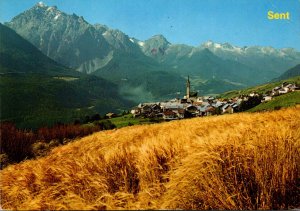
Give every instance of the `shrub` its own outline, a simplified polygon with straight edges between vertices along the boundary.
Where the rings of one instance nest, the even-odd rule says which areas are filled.
[[[32,154],[35,156],[33,157],[43,156],[47,154],[48,150],[48,145],[46,143],[42,142],[37,142],[33,144],[32,143],[31,149],[32,147]]]
[[[281,106],[276,106],[275,105],[274,110],[280,110],[281,108]]]
[[[28,131],[24,130],[24,131],[17,129],[15,125],[9,122],[5,122],[0,124],[1,140],[1,144],[0,151],[1,154],[6,153],[9,158],[10,161],[15,162],[19,162],[25,159],[26,158],[31,158],[32,156],[31,150],[31,146],[35,141],[36,140],[36,136],[32,131]]]
[[[83,123],[89,123],[91,121],[90,116],[86,115],[88,116],[84,116],[86,117],[84,118]]]
[[[116,125],[111,122],[110,120],[106,119],[107,120],[103,120],[95,124],[101,129],[104,130],[108,130],[116,128]]]
[[[13,123],[8,122],[4,122],[0,124],[1,140],[1,144],[0,153],[5,154],[8,158],[9,162],[19,162],[27,158],[31,158],[36,156],[45,155],[47,151],[55,146],[66,143],[69,140],[88,135],[100,130],[100,127],[94,126],[84,127],[80,125],[70,125],[58,124],[51,128],[45,127],[41,128],[35,133],[32,131],[17,129]],[[113,128],[113,125],[108,123],[111,121],[104,123],[103,129],[109,129]]]
[[[94,115],[90,118],[91,123],[92,122],[101,120],[101,116],[98,114],[96,114]]]
[[[249,97],[247,101],[242,101],[239,107],[240,112],[241,111],[245,111],[250,109],[260,104],[262,99],[262,96],[258,95],[260,96],[257,96]]]
[[[43,140],[46,142],[50,142],[50,141],[55,139],[60,141],[60,143],[63,143],[64,139],[73,139],[77,137],[80,137],[88,135],[92,133],[100,130],[99,128],[94,126],[84,127],[80,125],[57,125],[51,128],[43,127],[45,128],[40,128],[37,133],[38,134],[38,138],[39,140]]]
[[[74,121],[74,125],[80,125],[81,123],[82,122],[78,119],[77,119],[75,120]]]
[[[3,153],[4,154],[0,154],[0,163],[1,169],[6,167],[10,162],[7,154]]]

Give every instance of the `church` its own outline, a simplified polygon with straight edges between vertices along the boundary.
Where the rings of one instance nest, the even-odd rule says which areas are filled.
[[[197,92],[192,92],[191,89],[191,85],[190,81],[189,76],[188,76],[186,84],[186,96],[185,94],[184,99],[196,99],[198,94]]]

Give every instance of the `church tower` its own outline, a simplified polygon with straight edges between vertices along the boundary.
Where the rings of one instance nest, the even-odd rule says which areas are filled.
[[[187,80],[186,87],[186,98],[189,99],[190,97],[190,84],[189,75]]]

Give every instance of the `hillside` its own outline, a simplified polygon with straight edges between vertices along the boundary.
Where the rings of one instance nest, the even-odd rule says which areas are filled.
[[[255,92],[261,94],[265,93],[268,91],[272,90],[274,87],[279,86],[284,82],[300,84],[300,76],[295,76],[297,77],[294,77],[278,81],[274,82],[271,82],[256,86],[240,90],[236,90],[223,93],[224,94],[219,95],[220,98],[231,98],[236,97],[243,94],[247,94],[245,95]]]
[[[247,111],[252,112],[253,112],[278,109],[285,107],[296,106],[294,105],[300,104],[300,91],[296,91],[294,92],[289,93],[279,96],[275,97],[273,100],[262,103],[253,108]]]
[[[261,113],[245,113],[203,118],[197,118],[144,126],[133,126],[115,130],[99,132],[64,146],[56,148],[46,157],[35,160],[31,160],[15,165],[9,166],[0,172],[1,180],[1,208],[6,209],[61,209],[65,210],[94,209],[213,209],[221,210],[228,209],[234,210],[269,209],[288,209],[300,206],[299,182],[300,170],[300,106],[277,111]]]
[[[280,76],[275,80],[282,80],[287,79],[293,77],[300,76],[300,64],[299,64],[294,67],[290,69],[285,72]]]
[[[133,105],[130,101],[123,99],[118,92],[119,88],[118,86],[99,77],[83,74],[59,64],[46,56],[35,47],[12,30],[0,23],[0,88],[1,110],[0,121],[11,121],[17,124],[18,127],[35,128],[48,125],[52,125],[58,122],[71,122],[75,119],[90,114],[99,113],[103,114],[112,111],[116,112],[120,109],[126,109]]]
[[[80,75],[79,73],[71,69],[65,67],[59,64],[53,60],[49,58],[43,54],[33,45],[19,35],[14,31],[6,26],[5,26],[0,23],[0,74],[24,73],[36,73],[52,75],[60,75],[73,76],[75,77]]]
[[[1,117],[1,121],[10,121],[15,123],[18,127],[25,128],[38,128],[44,126],[51,126],[56,123],[69,123],[74,121],[75,119],[82,118],[87,115],[92,115],[96,113],[104,114],[108,112],[120,112],[120,109],[126,109],[133,105],[130,101],[123,100],[118,93],[118,88],[113,84],[95,76],[87,76],[78,78],[66,77],[53,77],[37,74],[19,74],[15,75],[4,75],[0,76]]]

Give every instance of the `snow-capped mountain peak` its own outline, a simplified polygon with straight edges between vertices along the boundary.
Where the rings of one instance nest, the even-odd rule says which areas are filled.
[[[204,47],[208,48],[214,46],[214,42],[210,40],[207,41],[202,44],[203,48]]]
[[[138,45],[142,47],[145,45],[145,42],[139,41],[138,40]]]
[[[138,46],[143,47],[145,44],[145,42],[139,40],[133,37],[132,37],[128,39],[130,40],[130,41],[135,44],[140,45]]]
[[[210,40],[206,42],[201,45],[200,48],[206,48],[212,51],[212,52],[219,51],[229,51],[238,53],[242,53],[242,48],[235,46],[234,46],[227,42],[225,43],[216,43]]]
[[[226,49],[234,49],[235,47],[229,43],[227,42],[222,44],[221,43],[221,47],[225,48]]]
[[[40,1],[41,2],[38,2],[36,6],[40,7],[44,8],[42,7],[47,7],[47,6],[44,2]]]
[[[52,6],[48,7],[46,11],[49,12],[54,12],[58,11],[57,7],[55,6]]]

